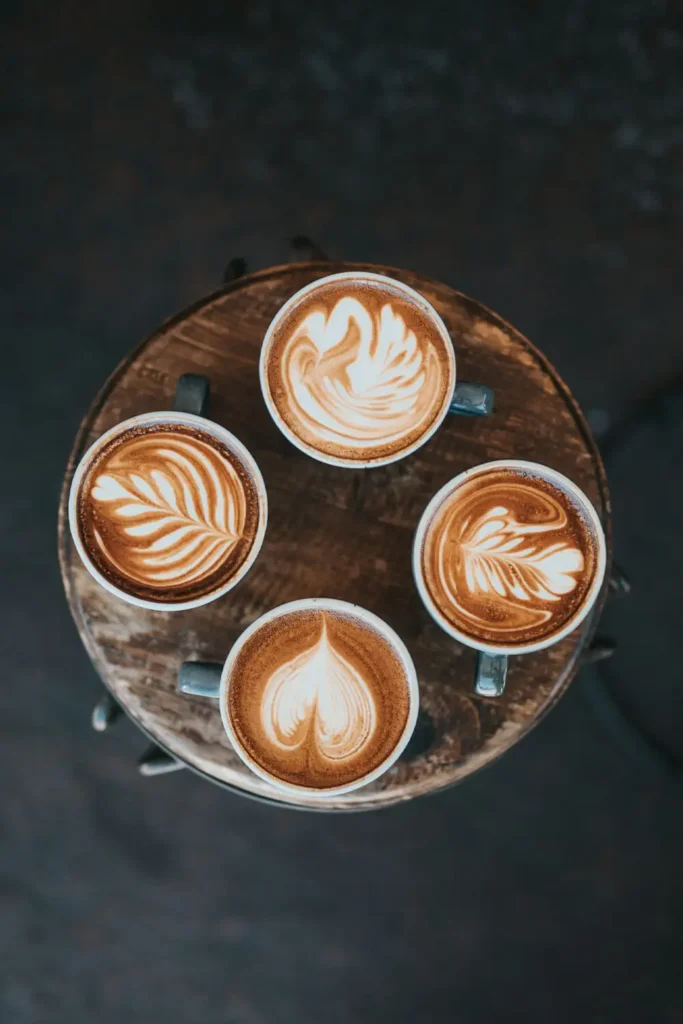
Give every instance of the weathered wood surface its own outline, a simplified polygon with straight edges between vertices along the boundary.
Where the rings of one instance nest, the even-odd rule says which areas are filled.
[[[602,603],[583,628],[548,650],[512,659],[504,698],[493,701],[473,696],[474,654],[441,632],[422,608],[411,576],[411,544],[415,527],[426,502],[452,475],[491,458],[516,457],[541,461],[575,479],[595,504],[609,535],[609,499],[600,458],[575,401],[552,367],[526,339],[493,313],[447,286],[414,273],[378,266],[320,261],[272,268],[237,279],[167,322],[122,363],[107,382],[83,422],[69,462],[60,507],[60,559],[66,594],[82,639],[103,682],[130,715],[162,747],[205,776],[254,796],[293,803],[248,771],[227,744],[216,705],[176,693],[176,671],[184,659],[222,660],[239,632],[270,607],[305,596],[329,596],[359,603],[386,619],[404,639],[417,665],[428,751],[402,761],[374,785],[324,802],[329,809],[363,809],[391,804],[446,787],[502,754],[541,717],[569,685]],[[106,429],[133,414],[170,408],[178,375],[188,372],[207,374],[212,385],[211,417],[234,432],[249,448],[263,471],[269,498],[269,525],[259,560],[235,590],[213,604],[186,612],[162,613],[132,608],[97,586],[78,559],[69,535],[65,503],[71,476],[83,450]],[[454,340],[459,378],[485,382],[496,389],[496,412],[486,420],[451,417],[420,451],[395,465],[371,470],[347,470],[326,466],[305,456],[286,441],[270,419],[260,394],[258,375],[259,347],[271,318],[296,290],[320,276],[357,267],[387,273],[421,291],[441,314]]]

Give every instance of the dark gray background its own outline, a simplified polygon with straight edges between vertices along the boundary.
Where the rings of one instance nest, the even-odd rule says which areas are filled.
[[[646,396],[682,372],[683,10],[678,2],[393,2],[200,4],[17,3],[3,25],[1,60],[3,260],[0,288],[2,344],[2,604],[0,928],[0,1017],[6,1024],[345,1022],[679,1022],[683,1015],[680,969],[683,880],[681,790],[625,756],[604,733],[575,685],[554,713],[510,755],[453,791],[403,808],[367,816],[325,817],[272,810],[222,792],[187,773],[143,781],[134,768],[145,742],[128,723],[97,737],[87,723],[98,685],[65,606],[55,559],[55,512],[64,465],[80,416],[116,361],[161,319],[216,285],[228,259],[241,254],[254,268],[282,260],[290,234],[308,232],[334,256],[404,265],[443,279],[501,312],[547,353],[574,389],[597,431],[619,427]],[[638,665],[630,697],[648,710],[650,652],[659,644],[663,680],[679,685],[672,658],[679,617],[680,445],[663,426],[665,437],[649,435],[613,470],[617,553],[640,568],[640,587],[611,677]],[[658,720],[672,721],[660,684]]]

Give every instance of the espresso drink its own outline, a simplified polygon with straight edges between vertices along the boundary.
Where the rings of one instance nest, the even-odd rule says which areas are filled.
[[[170,603],[195,600],[224,586],[238,571],[248,557],[258,531],[260,512],[258,492],[250,473],[234,451],[208,432],[181,425],[161,423],[130,429],[113,438],[96,456],[83,478],[77,500],[78,529],[89,558],[105,579],[121,590],[140,599]]]
[[[360,617],[316,608],[289,612],[268,621],[245,641],[231,669],[227,693],[227,712],[237,738],[253,761],[269,774],[287,783],[320,790],[346,785],[368,774],[390,756],[403,734],[409,714],[410,697],[405,668],[390,643]]]
[[[423,582],[436,609],[458,631],[475,641],[506,647],[540,642],[560,631],[580,609],[595,577],[597,560],[596,543],[584,513],[566,492],[541,478],[505,468],[475,475],[448,495],[433,516],[425,534],[421,555]]]
[[[411,449],[439,422],[450,402],[455,382],[454,354],[448,335],[424,306],[387,278],[378,280],[360,275],[349,279],[324,281],[300,297],[275,326],[265,356],[265,386],[283,424],[303,445],[325,457],[352,463],[389,459]]]

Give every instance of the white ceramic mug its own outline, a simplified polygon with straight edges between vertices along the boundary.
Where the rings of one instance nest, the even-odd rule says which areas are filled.
[[[267,612],[250,625],[238,638],[231,649],[224,664],[188,661],[181,665],[178,678],[178,689],[185,694],[218,700],[223,726],[231,746],[249,769],[274,787],[294,794],[323,799],[352,791],[373,782],[387,771],[398,759],[408,743],[414,730],[419,708],[419,688],[414,664],[405,644],[390,626],[376,615],[356,605],[340,600],[325,598],[309,598],[286,603]],[[371,771],[361,777],[343,785],[321,789],[302,786],[283,781],[260,766],[245,749],[238,737],[231,721],[229,710],[229,692],[232,671],[239,653],[250,638],[270,622],[284,615],[309,610],[327,611],[351,617],[368,626],[386,642],[398,658],[404,671],[408,687],[409,709],[405,726],[397,743],[389,755]]]
[[[301,451],[319,461],[340,467],[356,469],[377,467],[403,459],[417,450],[429,440],[449,413],[473,417],[489,415],[493,409],[493,391],[487,386],[464,381],[456,382],[456,358],[450,335],[443,321],[432,305],[418,292],[404,283],[385,275],[358,270],[340,273],[317,279],[296,292],[281,308],[269,326],[262,345],[259,368],[261,389],[269,413],[284,436]],[[451,383],[437,416],[427,430],[411,444],[393,454],[367,460],[347,459],[326,454],[300,438],[283,419],[271,395],[267,369],[271,346],[282,321],[302,299],[331,282],[378,283],[399,292],[427,318],[442,337],[449,360]]]
[[[577,628],[590,612],[601,591],[606,571],[606,543],[603,529],[595,508],[580,488],[564,475],[542,464],[516,459],[492,461],[473,467],[447,482],[434,496],[425,509],[418,524],[413,545],[413,572],[416,585],[423,603],[434,620],[442,629],[461,643],[478,651],[475,685],[475,690],[480,696],[495,697],[503,694],[507,671],[508,657],[541,650],[555,644]],[[595,548],[595,567],[593,579],[582,603],[567,623],[556,632],[535,642],[513,646],[478,640],[462,632],[446,618],[435,603],[424,582],[422,563],[422,553],[427,531],[436,513],[453,493],[477,476],[500,470],[508,470],[544,480],[567,495],[580,511],[590,531]]]
[[[251,568],[261,549],[267,525],[268,506],[265,484],[257,463],[242,443],[228,430],[207,418],[205,414],[209,395],[209,379],[199,375],[187,374],[180,377],[177,386],[173,410],[143,414],[123,421],[105,432],[82,456],[71,483],[68,506],[69,523],[73,542],[84,565],[93,578],[106,590],[129,604],[153,610],[176,611],[195,608],[213,601],[230,591]],[[78,501],[81,482],[98,454],[115,437],[133,428],[151,426],[157,424],[192,427],[214,437],[232,451],[250,474],[256,491],[259,504],[259,517],[257,530],[248,556],[231,578],[213,591],[191,600],[175,602],[139,598],[119,588],[104,576],[93,562],[82,540],[78,522]]]

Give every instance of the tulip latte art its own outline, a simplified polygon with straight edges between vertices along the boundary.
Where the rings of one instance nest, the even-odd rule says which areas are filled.
[[[409,694],[405,671],[393,647],[368,624],[350,615],[317,609],[286,613],[265,623],[244,643],[231,670],[227,712],[238,738],[254,761],[270,774],[291,784],[322,789],[345,785],[369,773],[390,755],[404,731],[409,711]]]
[[[167,602],[191,601],[221,587],[237,573],[251,551],[258,529],[260,509],[257,491],[249,472],[234,451],[207,432],[175,424],[158,424],[146,427],[133,428],[114,438],[98,455],[82,481],[78,499],[78,516],[81,538],[95,567],[115,586],[139,598]]]
[[[448,407],[454,386],[454,358],[450,344],[427,311],[389,280],[364,280],[361,274],[358,279],[324,282],[296,302],[275,329],[267,354],[266,380],[271,399],[283,423],[305,446],[325,456],[350,462],[386,459],[413,448],[438,421]]]
[[[596,572],[595,542],[580,510],[567,494],[544,480],[505,468],[476,475],[448,495],[435,513],[425,535],[422,552],[423,582],[435,606],[448,622],[471,639],[507,646],[538,642],[561,630],[582,605]]]

